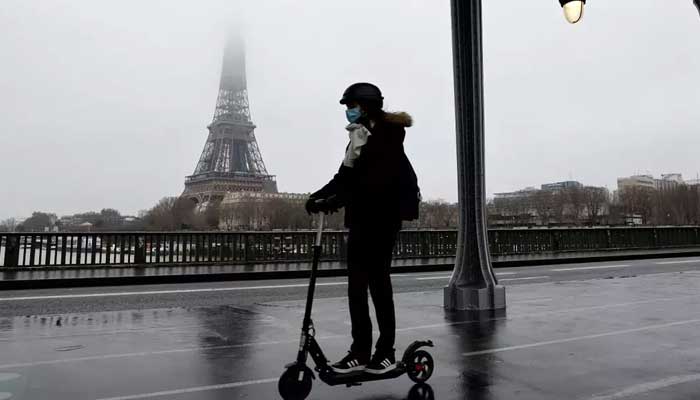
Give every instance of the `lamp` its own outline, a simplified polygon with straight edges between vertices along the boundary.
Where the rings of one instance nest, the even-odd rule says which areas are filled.
[[[586,0],[559,0],[560,3],[564,11],[565,17],[569,23],[575,24],[581,20],[583,15],[583,11]],[[697,5],[700,0],[695,0]]]

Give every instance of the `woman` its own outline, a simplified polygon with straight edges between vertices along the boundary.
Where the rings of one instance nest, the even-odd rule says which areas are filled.
[[[395,353],[395,317],[390,270],[393,248],[402,220],[416,219],[420,197],[415,174],[404,152],[403,144],[406,128],[412,125],[412,118],[406,113],[391,113],[383,111],[383,98],[380,89],[369,83],[356,83],[346,89],[340,102],[347,107],[346,116],[349,123],[346,128],[350,139],[342,165],[332,180],[320,190],[312,194],[305,206],[309,213],[334,212],[345,206],[345,225],[349,229],[347,262],[348,268],[348,294],[353,342],[347,356],[332,366],[335,372],[345,373],[363,370],[368,373],[381,374],[396,368]],[[368,288],[374,304],[380,333],[374,355],[370,358],[372,343],[372,326],[369,312],[367,292]]]

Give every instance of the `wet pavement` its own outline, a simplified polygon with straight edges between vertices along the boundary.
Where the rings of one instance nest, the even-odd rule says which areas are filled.
[[[445,312],[442,308],[442,291],[435,286],[396,294],[399,355],[414,339],[432,339],[436,371],[428,383],[435,399],[697,399],[700,379],[700,272],[686,271],[622,278],[521,284],[508,287],[508,311],[503,315],[478,316]],[[298,299],[278,301],[269,298],[249,304],[186,304],[176,307],[20,316],[0,318],[0,399],[86,399],[101,400],[154,399],[278,399],[276,382],[285,364],[294,360],[304,303]],[[332,359],[342,356],[350,344],[347,306],[343,297],[325,297],[314,305],[314,320],[323,351]],[[354,388],[330,387],[316,380],[309,399],[409,399],[412,390],[419,391],[406,376],[389,381],[373,382]],[[207,292],[208,296],[225,296],[219,292]]]

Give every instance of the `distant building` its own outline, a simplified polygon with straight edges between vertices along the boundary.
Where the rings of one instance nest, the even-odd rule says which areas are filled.
[[[655,179],[656,189],[660,191],[669,190],[674,189],[681,185],[686,185],[680,173],[672,173],[670,174],[662,174],[662,179]]]
[[[238,191],[236,192],[231,192],[227,193],[221,203],[221,205],[235,204],[244,201],[251,201],[249,200],[259,201],[275,199],[281,199],[300,203],[305,202],[308,198],[310,194],[286,193],[256,192],[248,192]]]
[[[517,191],[511,192],[495,193],[489,208],[489,225],[494,226],[509,226],[564,225],[585,223],[599,224],[606,219],[610,212],[609,208],[610,194],[606,188],[602,187],[585,186],[577,181],[564,181],[552,183],[542,184],[540,189],[530,187]],[[572,192],[573,188],[581,190]]]
[[[269,208],[274,200],[284,200],[288,205],[283,205],[285,214],[290,211],[288,208],[290,202],[292,208],[300,210],[305,216],[305,211],[303,211],[303,205],[308,198],[310,194],[286,193],[258,192],[246,191],[227,192],[220,204],[219,228],[224,230],[247,229],[257,229],[264,228],[270,225],[271,221],[270,217],[275,211]]]
[[[634,175],[634,176],[618,178],[617,182],[618,190],[623,190],[627,188],[632,188],[634,187],[639,188],[656,189],[656,180],[650,175]]]
[[[76,230],[81,231],[88,232],[92,231],[93,227],[93,224],[89,222],[83,222],[76,227]]]
[[[68,216],[64,216],[60,217],[59,222],[60,226],[65,229],[66,228],[78,226],[84,222],[86,222],[81,218],[73,216],[75,215],[70,215]]]
[[[541,190],[548,191],[556,191],[568,189],[573,188],[582,188],[585,186],[579,182],[575,181],[562,181],[564,182],[559,182],[544,184],[541,185]]]
[[[538,191],[538,189],[531,187],[527,187],[527,188],[517,191],[512,192],[494,193],[494,200],[511,199],[515,199],[527,197],[529,195]]]
[[[683,179],[681,173],[669,173],[667,174],[662,174],[660,179],[656,179],[651,175],[635,175],[630,177],[618,178],[618,191],[626,188],[630,188],[634,187],[652,189],[659,191],[671,190],[683,185],[687,184]]]

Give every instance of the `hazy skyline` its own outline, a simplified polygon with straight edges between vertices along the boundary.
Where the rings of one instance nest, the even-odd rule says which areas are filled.
[[[351,2],[264,0],[254,2],[216,1],[133,1],[113,2],[11,0],[0,3],[0,135],[0,166],[4,190],[0,200],[0,218],[27,216],[38,210],[66,214],[112,207],[130,215],[152,206],[163,196],[179,196],[202,150],[213,113],[221,69],[221,56],[227,31],[237,25],[245,35],[249,97],[256,134],[268,171],[276,176],[280,191],[305,192],[316,190],[332,176],[341,161],[346,139],[344,113],[337,100],[348,83],[371,80],[383,88],[388,109],[410,112],[416,123],[407,133],[406,149],[416,168],[424,198],[457,201],[453,89],[449,1],[361,0]],[[566,24],[557,1],[519,2],[484,2],[487,191],[492,194],[567,179],[614,189],[617,177],[648,171],[656,175],[673,171],[693,179],[700,170],[697,154],[700,149],[700,21],[691,1],[623,0],[612,2],[589,2],[583,22],[574,26]]]

